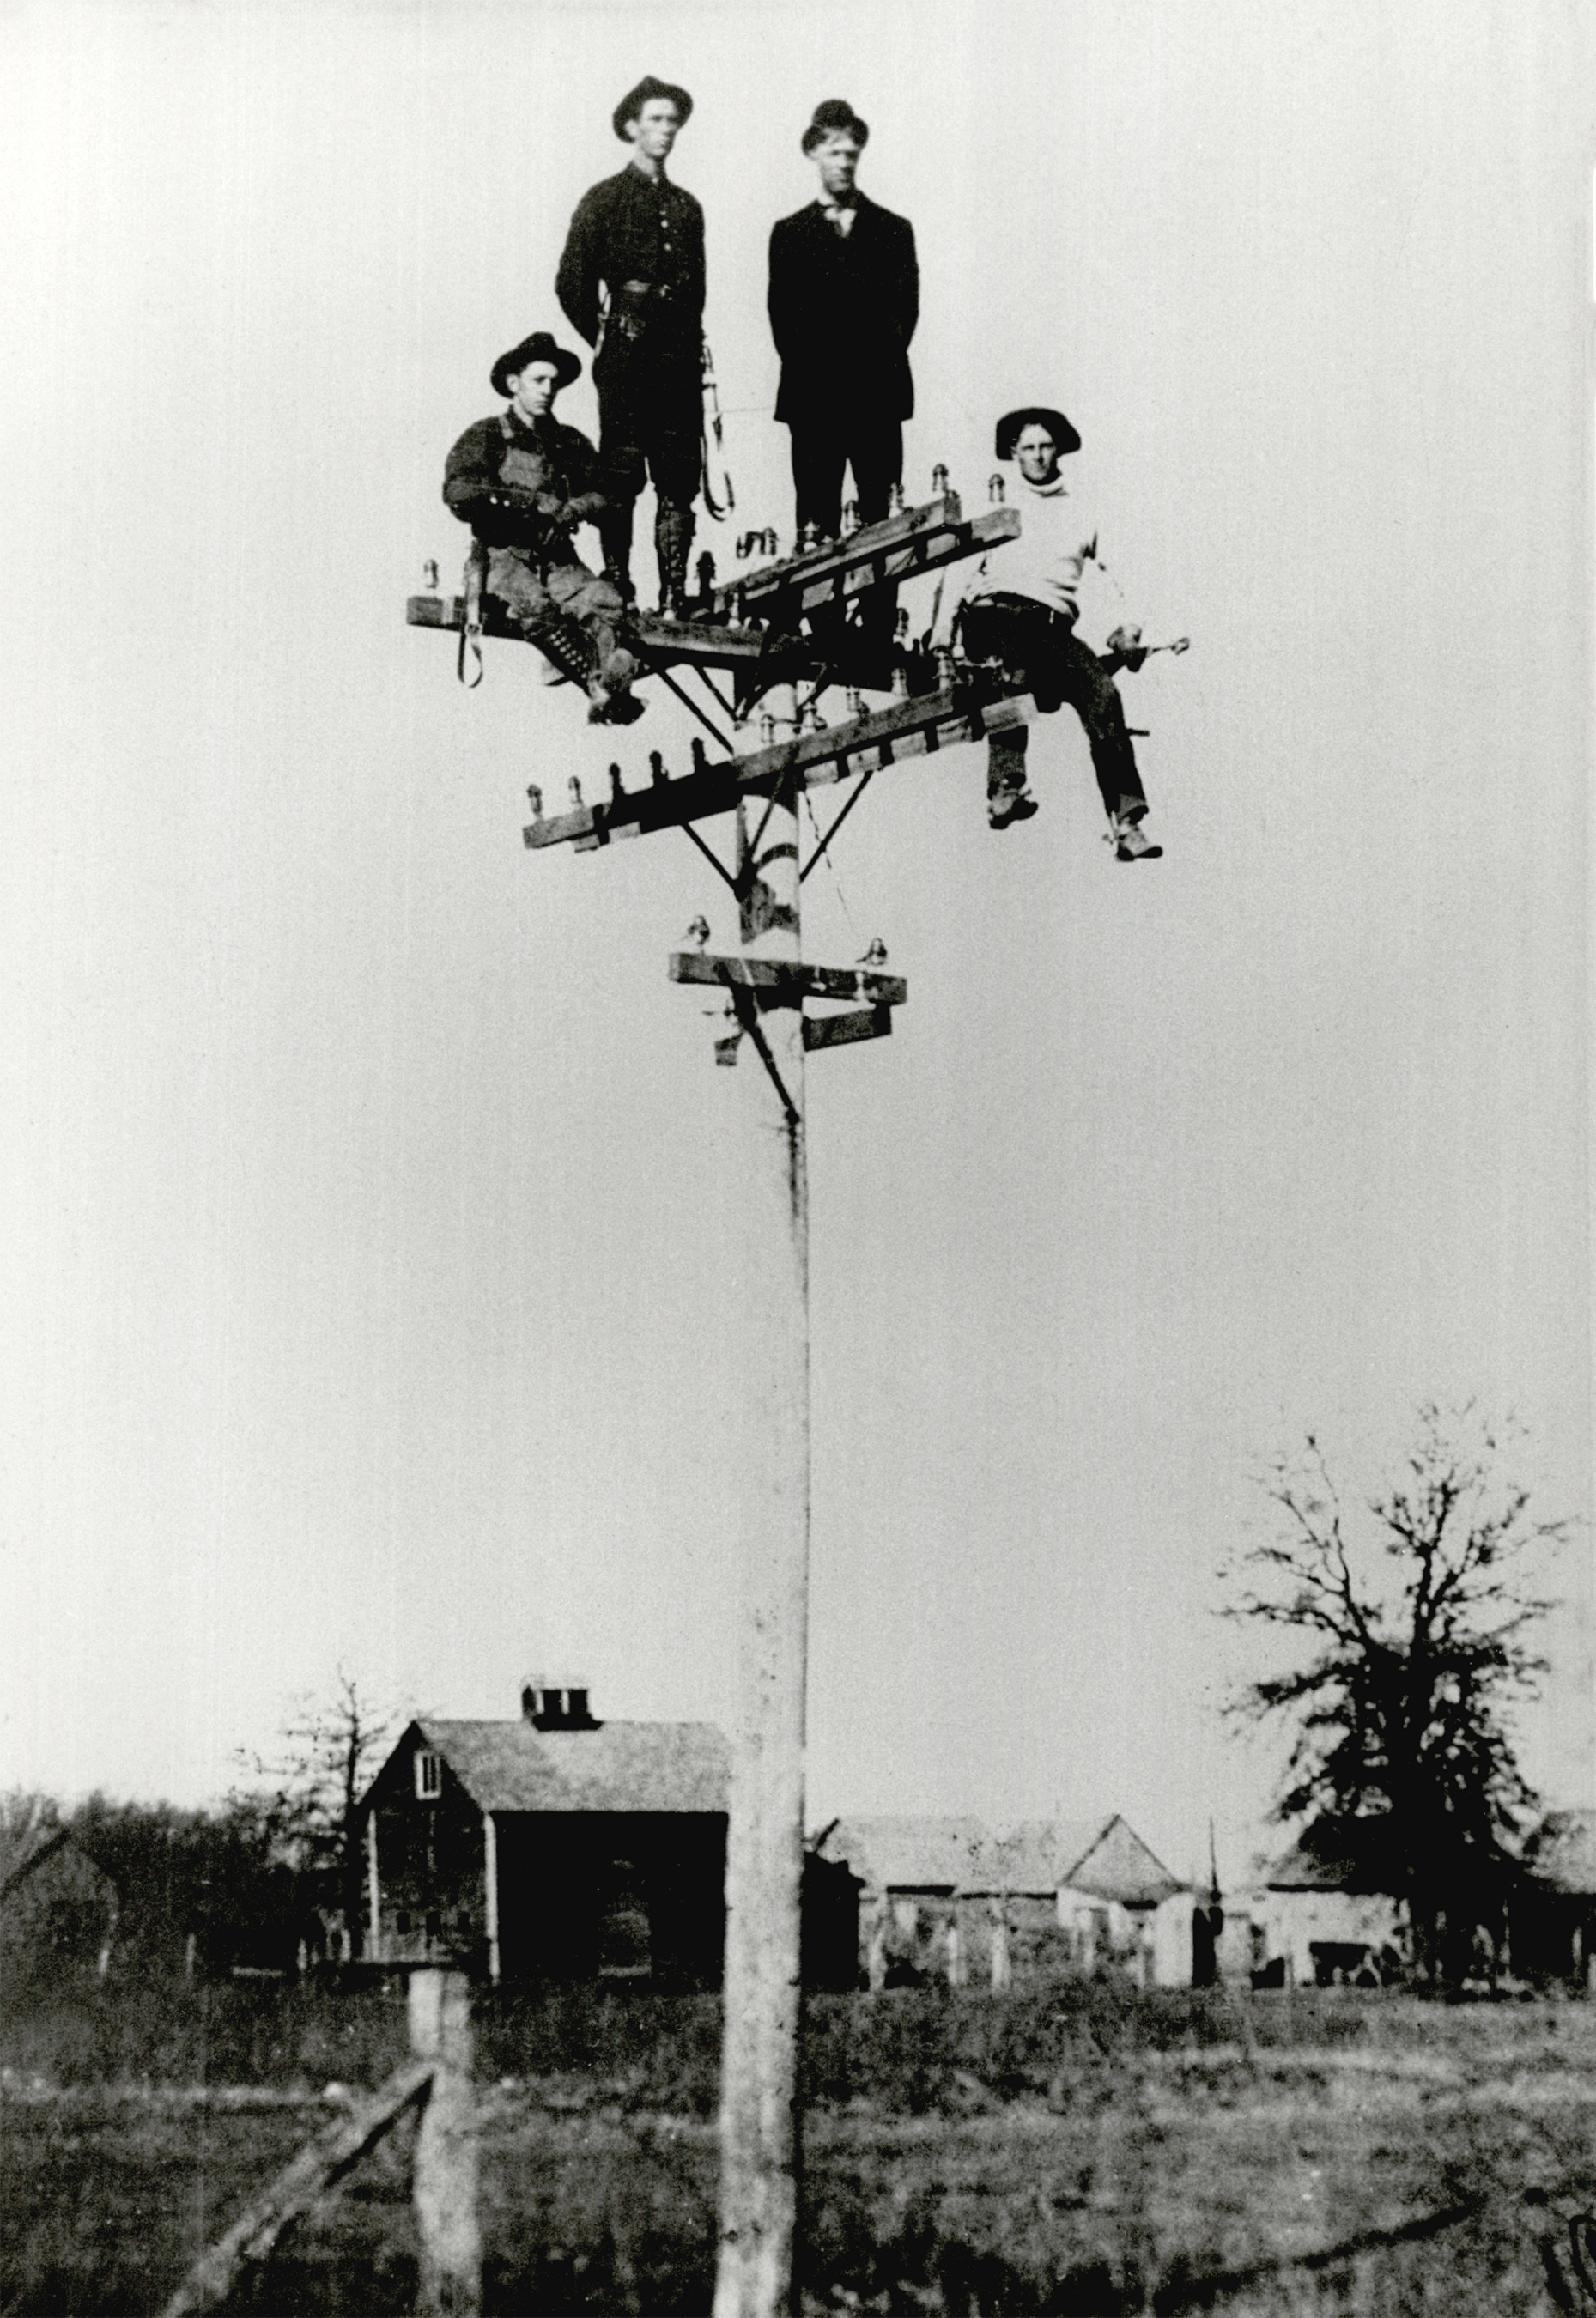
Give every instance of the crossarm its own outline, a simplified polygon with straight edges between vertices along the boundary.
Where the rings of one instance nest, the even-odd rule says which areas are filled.
[[[659,828],[674,827],[733,810],[741,796],[773,795],[780,786],[811,787],[1028,723],[1037,712],[1030,695],[1017,695],[981,703],[964,685],[955,685],[868,715],[716,764],[676,779],[667,779],[548,818],[538,817],[524,830],[525,843],[536,849],[569,842],[582,850]]]

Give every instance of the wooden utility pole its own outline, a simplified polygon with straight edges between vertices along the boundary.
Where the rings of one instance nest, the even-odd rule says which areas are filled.
[[[808,1268],[803,1017],[796,969],[800,960],[800,891],[795,788],[779,789],[749,833],[745,807],[739,822],[740,936],[745,957],[791,970],[785,985],[735,988],[732,998],[742,1036],[734,1100],[741,1128],[735,1156],[746,1208],[742,1302],[751,1334],[747,1347],[739,1708],[729,1832],[721,2143],[722,2200],[714,2318],[780,2318],[792,2305],[800,2157],[798,2052],[810,1505]]]
[[[810,1489],[805,1052],[887,1035],[908,991],[874,948],[853,969],[806,964],[801,955],[800,886],[880,769],[1029,723],[1036,705],[984,668],[938,669],[936,687],[829,728],[818,719],[818,692],[838,680],[834,642],[800,635],[802,622],[900,580],[982,552],[1018,533],[1018,515],[1000,507],[970,521],[941,487],[934,502],[742,579],[711,601],[705,622],[640,627],[639,646],[656,669],[695,669],[721,712],[740,722],[775,683],[810,683],[813,723],[794,716],[791,738],[712,762],[695,742],[691,771],[672,778],[656,750],[647,784],[627,787],[612,764],[609,795],[586,800],[572,778],[567,810],[546,815],[542,787],[531,786],[526,846],[591,851],[665,828],[683,828],[738,899],[740,946],[737,954],[708,955],[702,921],[696,947],[671,956],[672,979],[724,989],[736,1026],[716,1042],[717,1060],[738,1065],[731,1097],[739,1123],[735,1159],[747,1226],[739,1287],[750,1333],[745,1368],[740,1701],[728,1839],[720,2246],[713,2318],[786,2318],[793,2308],[801,2144],[798,2098]],[[805,794],[851,778],[854,788],[800,867],[798,808]],[[413,624],[465,629],[464,604],[434,596],[410,599]],[[734,871],[698,834],[695,823],[735,813],[738,836]],[[731,678],[735,698],[725,701],[708,680],[712,669]],[[843,1002],[848,1011],[804,1014],[810,1000]],[[729,749],[704,711],[687,701],[701,722]]]

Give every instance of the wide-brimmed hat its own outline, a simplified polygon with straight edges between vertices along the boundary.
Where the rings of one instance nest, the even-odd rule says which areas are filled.
[[[693,110],[693,99],[686,89],[677,85],[666,83],[649,74],[620,103],[613,116],[615,136],[625,142],[627,123],[638,117],[643,105],[653,100],[668,99],[676,105],[680,121],[685,123]]]
[[[869,125],[857,116],[847,100],[827,100],[817,105],[810,124],[802,136],[802,150],[807,157],[828,135],[846,131],[862,147],[868,141]]]
[[[995,456],[1003,462],[1013,458],[1018,436],[1027,427],[1034,424],[1045,427],[1052,436],[1060,456],[1080,450],[1082,442],[1076,429],[1063,413],[1048,407],[1028,406],[1007,413],[996,423]]]
[[[491,383],[494,393],[506,397],[511,392],[508,381],[530,364],[537,362],[551,363],[557,366],[557,388],[566,387],[579,374],[583,364],[576,355],[558,346],[551,332],[540,329],[498,357],[491,371]]]

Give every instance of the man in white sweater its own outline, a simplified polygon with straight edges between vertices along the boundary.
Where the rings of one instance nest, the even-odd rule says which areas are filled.
[[[1019,469],[1013,500],[1021,512],[1021,535],[982,559],[937,619],[937,642],[957,632],[969,658],[996,660],[1033,694],[1039,708],[1051,711],[1068,702],[1085,728],[1118,860],[1159,858],[1162,851],[1143,831],[1147,803],[1112,672],[1119,665],[1138,669],[1145,657],[1139,626],[1118,625],[1107,638],[1108,658],[1103,659],[1075,633],[1080,580],[1087,562],[1099,562],[1096,526],[1064,483],[1060,461],[1080,447],[1079,435],[1063,413],[1037,406],[1009,412],[996,427],[996,456]],[[989,740],[988,807],[990,826],[1002,830],[1038,810],[1026,777],[1027,727]]]

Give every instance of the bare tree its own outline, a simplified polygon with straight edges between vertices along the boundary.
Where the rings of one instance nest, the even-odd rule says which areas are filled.
[[[361,1936],[362,1873],[355,1805],[378,1765],[393,1718],[375,1709],[357,1681],[338,1667],[330,1695],[304,1695],[296,1702],[283,1727],[283,1751],[273,1760],[241,1754],[239,1760],[252,1779],[251,1788],[233,1798],[235,1808],[254,1810],[263,1822],[274,1849],[311,1888],[327,1894],[342,1912],[353,1954],[359,1954]]]
[[[1277,1459],[1261,1478],[1276,1515],[1276,1538],[1242,1555],[1233,1573],[1247,1590],[1223,1613],[1300,1636],[1307,1654],[1297,1666],[1249,1684],[1231,1710],[1256,1718],[1283,1717],[1296,1727],[1278,1818],[1334,1831],[1339,1846],[1407,1903],[1417,1972],[1425,1979],[1446,1975],[1479,1925],[1496,1928],[1515,1873],[1513,1836],[1537,1799],[1519,1767],[1513,1730],[1514,1711],[1536,1695],[1547,1662],[1531,1646],[1529,1631],[1553,1604],[1530,1587],[1535,1563],[1566,1537],[1567,1523],[1532,1517],[1528,1490],[1505,1471],[1505,1457],[1524,1437],[1515,1424],[1494,1428],[1471,1405],[1450,1411],[1430,1403],[1419,1409],[1416,1440],[1396,1475],[1359,1506],[1346,1507],[1314,1435],[1299,1457]]]

